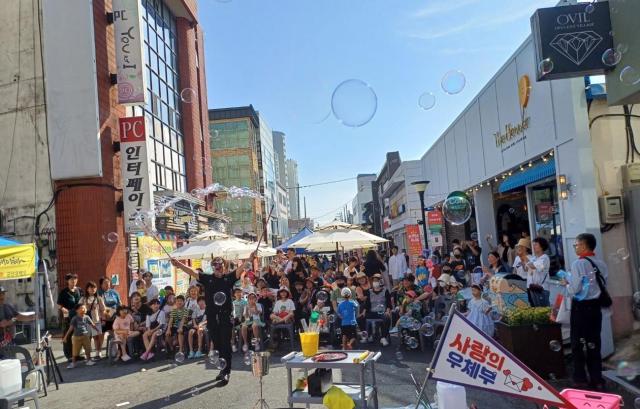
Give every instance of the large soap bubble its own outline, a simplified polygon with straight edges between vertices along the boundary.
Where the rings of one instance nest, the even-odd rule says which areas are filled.
[[[371,86],[363,81],[358,79],[350,79],[343,82],[337,86],[332,95],[331,104],[333,114],[343,125],[351,127],[359,127],[368,123],[375,115],[377,108],[377,98],[376,94]]]
[[[443,216],[448,222],[454,225],[462,225],[468,221],[472,212],[472,206],[470,200],[464,192],[457,191],[450,194],[445,201],[443,205]]]

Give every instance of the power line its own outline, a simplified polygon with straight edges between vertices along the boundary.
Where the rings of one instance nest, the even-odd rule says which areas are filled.
[[[350,177],[352,178],[347,178],[343,179],[324,182],[322,182],[314,184],[304,185],[300,185],[286,188],[290,190],[293,189],[305,188],[330,184],[343,182],[357,179],[357,177]]]

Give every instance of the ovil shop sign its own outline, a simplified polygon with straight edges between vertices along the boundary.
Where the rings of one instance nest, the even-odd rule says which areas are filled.
[[[598,74],[602,74],[607,69],[612,69],[604,64],[602,57],[605,51],[613,47],[613,42],[609,8],[609,3],[605,1],[590,4],[580,3],[576,5],[569,5],[538,9],[531,18],[531,24],[535,47],[535,61],[538,81]]]

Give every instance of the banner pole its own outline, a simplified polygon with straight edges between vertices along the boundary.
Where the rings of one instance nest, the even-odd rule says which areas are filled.
[[[419,409],[420,404],[427,385],[428,380],[431,378],[433,372],[433,368],[436,360],[442,348],[441,342],[439,343],[436,351],[432,358],[430,365],[427,369],[427,374],[420,389],[417,399],[415,409]],[[453,314],[456,308],[456,303],[453,303],[449,309],[448,318],[442,333],[441,332],[440,340],[442,341],[445,337],[449,329]]]

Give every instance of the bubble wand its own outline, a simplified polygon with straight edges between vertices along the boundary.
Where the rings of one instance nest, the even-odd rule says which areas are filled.
[[[258,251],[264,236],[266,232],[266,227],[271,219],[274,208],[274,204],[272,204],[271,208],[268,215],[267,219],[265,223],[265,227],[261,233],[260,237],[259,238],[255,253],[258,254]]]

